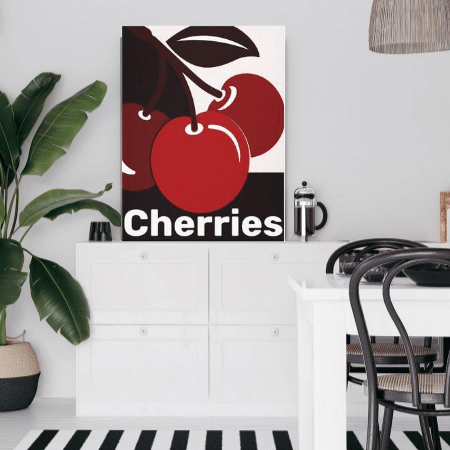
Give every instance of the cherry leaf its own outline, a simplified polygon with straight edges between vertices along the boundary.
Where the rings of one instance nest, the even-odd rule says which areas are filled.
[[[167,43],[172,50],[179,56],[186,61],[194,65],[201,67],[216,67],[224,65],[241,58],[250,56],[259,57],[259,52],[253,41],[242,31],[236,27],[232,26],[191,26],[184,29],[170,38]]]

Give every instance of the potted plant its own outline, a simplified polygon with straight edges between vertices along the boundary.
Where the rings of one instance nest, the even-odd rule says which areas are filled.
[[[83,209],[97,210],[115,225],[120,226],[121,220],[120,215],[115,209],[95,199],[113,187],[108,183],[103,190],[93,193],[81,190],[52,189],[36,197],[19,212],[20,184],[23,177],[29,175],[44,175],[57,160],[63,156],[88,118],[87,113],[96,109],[103,101],[107,88],[103,82],[96,81],[51,109],[42,121],[31,141],[26,162],[20,172],[19,165],[22,154],[22,146],[41,114],[46,99],[61,76],[51,73],[42,73],[29,83],[12,104],[4,93],[0,91],[0,411],[15,410],[28,407],[34,398],[40,373],[37,358],[30,344],[26,342],[12,342],[6,338],[6,309],[20,297],[22,287],[29,274],[23,271],[24,253],[30,254],[29,277],[31,295],[41,320],[45,319],[53,329],[75,345],[89,338],[89,306],[81,287],[67,270],[55,263],[37,256],[22,245],[22,241],[37,221],[43,218],[54,220],[62,214],[76,212]]]

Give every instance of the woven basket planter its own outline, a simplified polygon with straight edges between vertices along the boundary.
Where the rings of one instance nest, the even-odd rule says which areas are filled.
[[[20,410],[28,407],[32,402],[36,394],[40,373],[38,359],[30,343],[26,342],[16,342],[8,341],[7,346],[0,346],[0,412]]]

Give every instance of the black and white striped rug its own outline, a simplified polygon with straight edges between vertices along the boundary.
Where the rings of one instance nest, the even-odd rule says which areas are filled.
[[[298,446],[288,431],[274,431],[268,430],[246,431],[232,430],[219,431],[193,430],[189,431],[181,430],[125,430],[33,430],[26,436],[14,450],[165,450],[294,450]]]
[[[235,430],[217,431],[194,430],[190,431],[178,430],[162,430],[158,431],[146,430],[58,430],[33,430],[26,436],[14,450],[182,450],[297,450],[297,441],[296,431],[272,431],[268,430],[244,431]],[[390,450],[424,450],[420,433],[412,431],[410,432],[392,432]],[[347,432],[347,450],[365,450],[365,432]],[[450,450],[450,432],[440,432],[442,450]]]
[[[424,450],[422,438],[420,433],[415,431],[396,432],[394,430],[391,435],[391,440],[389,450]],[[360,432],[347,432],[347,450],[365,450],[366,431],[362,431]],[[440,432],[442,450],[450,450],[450,432]]]

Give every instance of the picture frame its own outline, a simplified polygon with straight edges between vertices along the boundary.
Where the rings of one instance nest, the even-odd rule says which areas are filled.
[[[441,242],[448,242],[448,215],[450,208],[450,192],[440,192],[440,238]]]
[[[285,241],[285,30],[283,26],[124,26],[122,30],[122,212],[123,218],[122,241]]]

